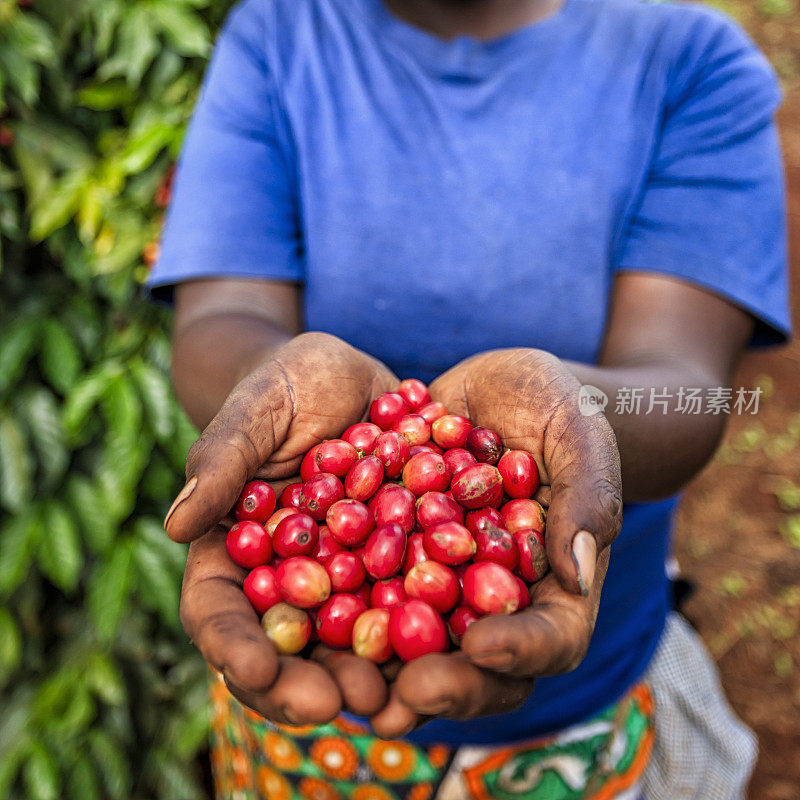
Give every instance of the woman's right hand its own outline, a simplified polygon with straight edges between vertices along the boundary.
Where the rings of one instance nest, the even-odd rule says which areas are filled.
[[[224,520],[248,480],[258,478],[275,481],[295,475],[305,452],[324,439],[337,437],[350,425],[363,419],[373,398],[396,387],[397,379],[384,365],[333,336],[311,332],[295,338],[275,352],[266,363],[240,382],[190,451],[187,460],[187,482],[164,520],[167,533],[177,542],[191,542],[182,589],[180,611],[185,630],[212,667],[222,673],[229,688],[241,702],[274,721],[291,724],[321,723],[332,719],[342,708],[366,716],[377,712],[386,702],[387,686],[377,667],[360,658],[317,648],[314,661],[278,656],[261,628],[258,616],[241,590],[247,571],[234,564],[226,553]]]

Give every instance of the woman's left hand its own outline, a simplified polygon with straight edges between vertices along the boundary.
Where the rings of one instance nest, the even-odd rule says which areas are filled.
[[[441,376],[430,386],[433,398],[442,401],[451,412],[469,417],[474,423],[497,430],[505,446],[530,452],[538,463],[542,487],[539,494],[548,505],[546,545],[552,571],[531,589],[532,606],[515,615],[486,617],[472,624],[464,636],[459,653],[424,656],[403,666],[391,688],[389,702],[371,721],[377,734],[388,739],[403,735],[433,717],[464,719],[507,712],[522,705],[531,694],[536,677],[572,671],[583,659],[591,638],[609,558],[609,546],[619,533],[622,516],[620,462],[614,433],[602,412],[586,417],[579,411],[579,382],[558,358],[539,350],[519,349],[490,352],[468,359]]]

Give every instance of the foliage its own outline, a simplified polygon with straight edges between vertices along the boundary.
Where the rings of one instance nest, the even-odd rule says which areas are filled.
[[[165,176],[176,155],[215,30],[231,2],[215,0],[4,0],[0,4],[0,604],[0,798],[185,798],[203,796],[195,756],[206,742],[205,668],[179,627],[177,601],[185,551],[167,539],[159,523],[171,497],[178,491],[186,450],[197,435],[173,399],[167,376],[167,314],[142,300],[139,289],[147,269],[142,253],[152,255],[166,193]]]

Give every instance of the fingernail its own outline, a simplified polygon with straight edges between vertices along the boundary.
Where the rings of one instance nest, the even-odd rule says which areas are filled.
[[[172,516],[180,504],[181,504],[190,497],[196,487],[198,480],[197,476],[193,476],[186,484],[174,501],[165,517],[163,525],[165,530]]]
[[[572,556],[576,569],[578,582],[583,596],[588,596],[592,586],[595,573],[597,554],[597,547],[595,538],[588,531],[579,531],[574,537],[572,545]]]
[[[487,669],[500,670],[510,669],[515,664],[515,654],[507,650],[488,650],[479,652],[470,652],[469,656],[469,660],[476,665]]]

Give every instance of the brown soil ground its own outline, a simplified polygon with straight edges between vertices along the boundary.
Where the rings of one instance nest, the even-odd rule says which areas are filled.
[[[675,550],[682,570],[698,587],[685,609],[717,660],[731,704],[759,735],[760,755],[749,796],[753,800],[800,800],[800,340],[796,339],[786,347],[748,354],[733,385],[764,389],[759,414],[734,417],[716,458],[691,485],[679,514]],[[794,319],[800,322],[800,11],[795,0],[732,0],[716,5],[739,19],[769,56],[783,81],[786,97],[779,118],[787,166]]]

